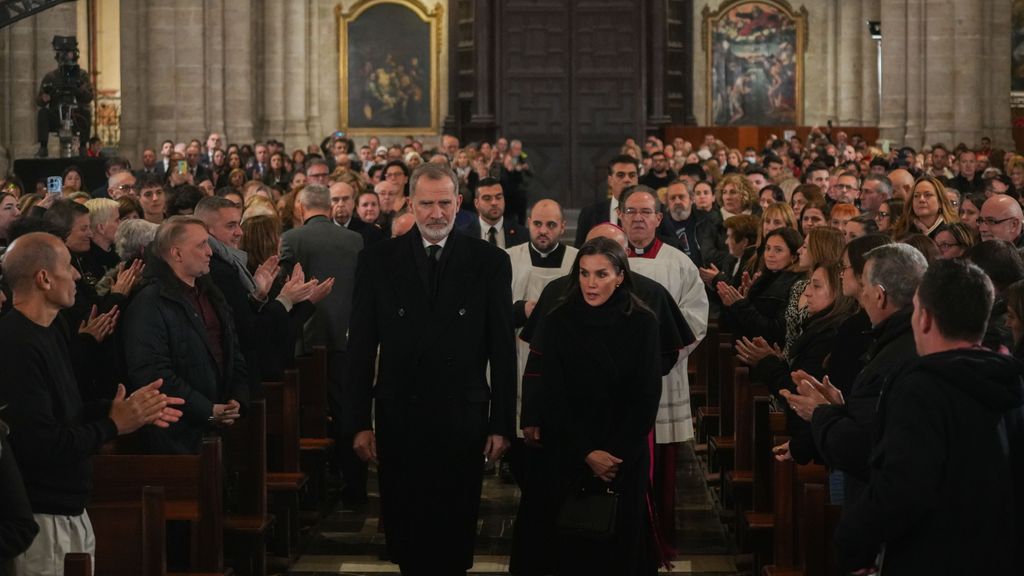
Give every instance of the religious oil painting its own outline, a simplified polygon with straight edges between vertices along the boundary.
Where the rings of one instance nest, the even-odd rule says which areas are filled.
[[[368,133],[383,134],[438,130],[438,62],[442,5],[429,9],[416,0],[365,0],[354,4],[347,12],[337,7],[341,75],[340,100],[342,125],[352,134]]]
[[[734,0],[725,2],[714,13],[707,6],[703,13],[702,39],[708,58],[707,96],[709,121],[713,125],[798,125],[802,123],[803,54],[805,48],[807,12],[803,6],[796,12],[783,0],[752,1]]]
[[[1012,8],[1012,20],[1011,91],[1015,93],[1024,93],[1024,0],[1014,0]]]

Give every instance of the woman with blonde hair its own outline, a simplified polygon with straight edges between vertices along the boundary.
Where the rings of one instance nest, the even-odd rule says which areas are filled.
[[[258,195],[251,195],[244,203],[244,207],[242,215],[242,222],[248,219],[258,216],[270,216],[276,219],[280,217],[276,207],[268,198]]]
[[[762,217],[762,237],[774,230],[779,228],[786,227],[799,231],[795,214],[789,204],[783,203],[774,203],[765,208]]]
[[[720,210],[723,222],[735,215],[742,214],[751,214],[754,206],[757,202],[757,194],[749,180],[745,176],[738,174],[729,174],[721,179],[716,189],[716,199],[721,208]]]
[[[916,180],[912,189],[911,197],[902,216],[893,226],[893,237],[897,239],[915,233],[920,233],[934,239],[944,225],[959,221],[959,217],[948,196],[945,192],[945,186],[938,180],[931,176],[925,175]]]

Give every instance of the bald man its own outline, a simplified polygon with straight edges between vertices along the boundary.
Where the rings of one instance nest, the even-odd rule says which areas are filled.
[[[14,559],[14,574],[52,574],[52,567],[62,565],[65,552],[95,553],[94,535],[85,509],[91,485],[90,457],[115,436],[130,433],[150,423],[164,428],[182,415],[171,406],[183,403],[159,392],[162,381],[156,380],[126,397],[124,385],[119,385],[114,399],[84,404],[79,392],[68,347],[69,336],[63,322],[54,322],[60,311],[74,304],[78,273],[72,265],[70,253],[62,241],[47,233],[31,233],[17,239],[7,250],[3,264],[4,277],[13,291],[14,308],[0,320],[0,406],[7,406],[3,413],[10,428],[10,443],[17,457],[34,518],[41,530],[27,551]]]
[[[530,467],[543,469],[543,450],[542,380],[539,376],[540,356],[542,349],[543,322],[548,313],[558,303],[570,284],[572,278],[568,275],[552,280],[542,291],[520,334],[520,339],[529,344],[529,355],[522,376],[521,423],[527,445],[535,449],[528,452],[526,476],[514,529],[509,571],[516,574],[545,574],[555,572],[556,545],[559,540],[555,527],[554,515],[557,511],[559,495],[551,493],[546,483],[532,481]],[[673,297],[661,284],[634,272],[632,276],[636,295],[655,312],[661,329],[662,375],[667,374],[675,366],[681,349],[697,341]],[[585,240],[602,237],[611,239],[627,249],[627,236],[618,226],[605,222],[592,227]]]
[[[978,221],[979,230],[982,240],[1003,240],[1011,243],[1020,248],[1024,242],[1022,235],[1022,221],[1024,221],[1024,213],[1019,203],[1010,196],[1003,194],[997,194],[985,201],[982,207]]]
[[[892,185],[892,198],[898,198],[909,203],[909,201],[914,183],[914,177],[910,172],[904,169],[897,169],[890,172],[888,177]]]

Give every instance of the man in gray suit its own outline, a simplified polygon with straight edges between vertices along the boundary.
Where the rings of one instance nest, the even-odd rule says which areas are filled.
[[[281,253],[281,266],[288,273],[295,264],[301,264],[307,278],[327,279],[332,276],[335,280],[334,289],[324,300],[317,304],[315,313],[303,328],[302,353],[310,353],[314,345],[325,345],[329,353],[328,401],[336,424],[340,421],[340,401],[341,381],[346,370],[346,354],[355,272],[358,255],[364,245],[362,235],[333,223],[329,188],[319,184],[309,184],[299,193],[297,209],[301,212],[302,226],[288,231],[282,236]],[[354,455],[351,438],[342,437],[338,427],[335,432],[337,456],[346,485],[342,493],[343,503],[352,506],[359,506],[366,501],[366,464]]]

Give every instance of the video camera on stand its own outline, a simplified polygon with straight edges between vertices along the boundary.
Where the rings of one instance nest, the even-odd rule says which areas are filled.
[[[42,86],[42,91],[50,96],[50,107],[57,110],[59,117],[58,136],[60,141],[62,157],[70,157],[77,148],[75,141],[80,135],[75,125],[75,118],[79,113],[78,93],[82,88],[82,71],[78,63],[80,54],[76,36],[53,36],[52,44],[58,64],[57,73],[49,76]]]

